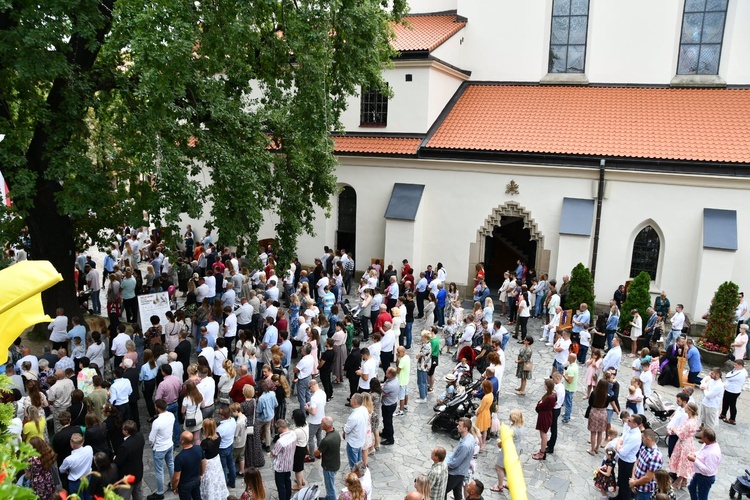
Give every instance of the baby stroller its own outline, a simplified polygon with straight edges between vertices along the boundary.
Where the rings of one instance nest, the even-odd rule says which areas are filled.
[[[459,351],[458,356],[459,363],[461,359],[465,358],[467,359],[467,363],[470,369],[467,373],[462,375],[458,381],[458,386],[465,386],[473,382],[473,371],[476,365],[476,359],[477,353],[474,348],[469,346],[465,346]]]
[[[319,489],[319,485],[314,484],[309,486],[304,487],[300,490],[293,496],[291,500],[317,500],[320,493]]]
[[[675,410],[674,406],[668,403],[664,402],[658,392],[652,391],[651,396],[646,399],[644,407],[652,415],[647,421],[650,427],[657,434],[657,441],[662,440],[666,446],[667,439],[666,428],[670,418],[674,414]]]
[[[744,495],[750,499],[750,472],[746,469],[744,474],[737,477],[736,481],[734,482],[730,488],[730,498],[735,498],[735,494],[740,500]]]
[[[480,382],[478,381],[467,387],[463,393],[459,394],[447,403],[438,405],[433,408],[436,413],[428,422],[433,432],[442,431],[449,432],[452,438],[459,439],[460,435],[456,426],[460,418],[473,416],[478,405],[473,399],[473,392],[478,389]]]
[[[352,319],[352,323],[354,327],[355,332],[354,336],[362,336],[364,332],[362,325],[362,319],[360,316],[361,308],[358,304],[353,308],[349,308],[349,300],[345,299],[341,305],[342,313],[343,311],[344,316],[350,316]]]

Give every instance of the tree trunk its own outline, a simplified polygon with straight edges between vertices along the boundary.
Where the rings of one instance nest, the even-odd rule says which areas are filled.
[[[54,199],[54,193],[61,188],[58,183],[38,179],[34,205],[26,220],[28,225],[31,247],[31,258],[35,260],[49,260],[63,277],[63,281],[43,292],[42,297],[45,312],[54,318],[56,308],[62,307],[69,318],[76,315],[80,315],[82,311],[79,306],[75,290],[74,275],[75,253],[74,254],[75,243],[73,235],[73,223],[68,215],[59,215],[57,205]]]

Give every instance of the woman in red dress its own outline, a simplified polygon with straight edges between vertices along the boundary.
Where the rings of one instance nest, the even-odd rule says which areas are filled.
[[[553,419],[553,412],[557,397],[554,391],[554,382],[549,378],[544,381],[546,393],[536,405],[536,411],[538,414],[536,429],[540,431],[541,443],[540,451],[532,455],[532,458],[536,460],[546,460],[546,451],[548,438],[547,433],[551,426]]]

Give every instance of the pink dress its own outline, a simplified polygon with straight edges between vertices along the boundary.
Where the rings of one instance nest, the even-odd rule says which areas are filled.
[[[693,463],[688,460],[689,455],[695,453],[695,442],[694,435],[699,427],[699,422],[697,418],[690,418],[677,429],[677,435],[679,439],[674,448],[670,461],[670,470],[679,477],[690,479],[693,475]]]
[[[589,386],[595,386],[597,382],[594,378],[595,375],[598,376],[602,362],[601,358],[596,361],[592,362],[588,365],[585,377],[586,385]]]
[[[318,349],[317,340],[311,339],[309,343],[312,349],[311,354],[313,358],[313,367],[312,374],[314,378],[318,373]]]

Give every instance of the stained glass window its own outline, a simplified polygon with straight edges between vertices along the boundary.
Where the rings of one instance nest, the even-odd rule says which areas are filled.
[[[639,274],[644,271],[650,275],[652,282],[656,279],[657,268],[659,259],[660,247],[660,239],[655,229],[650,225],[645,227],[639,232],[634,241],[630,273],[630,277],[634,278]]]
[[[553,5],[548,73],[584,73],[588,20],[589,0],[554,0]]]
[[[680,43],[677,73],[681,75],[718,75],[728,0],[686,0],[685,5]]]

